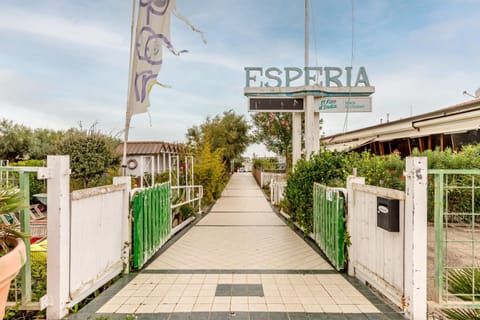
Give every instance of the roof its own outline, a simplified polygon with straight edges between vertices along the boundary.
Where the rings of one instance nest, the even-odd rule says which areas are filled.
[[[320,141],[326,145],[327,149],[340,151],[349,149],[353,149],[371,141],[390,141],[395,139],[420,137],[443,133],[450,134],[480,129],[480,97],[463,103],[444,108],[431,112],[407,118],[344,133],[323,137]]]
[[[178,144],[159,141],[128,141],[127,144],[127,155],[154,155],[162,153],[181,153],[185,151],[185,148],[183,144]],[[117,151],[122,154],[123,151],[123,144],[118,146]]]

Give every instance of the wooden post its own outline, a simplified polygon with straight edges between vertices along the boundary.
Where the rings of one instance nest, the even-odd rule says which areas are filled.
[[[47,292],[48,296],[47,319],[61,319],[68,314],[67,303],[69,299],[70,265],[70,187],[70,177],[69,156],[47,156],[47,169],[39,172],[39,176],[47,179],[47,197],[48,217],[47,228],[48,236],[47,275]]]
[[[428,137],[428,144],[427,148],[430,150],[432,150],[432,141],[431,137],[432,138],[430,134]]]
[[[354,212],[355,200],[353,185],[354,183],[361,184],[365,184],[365,177],[348,176],[347,181],[348,207],[350,212]],[[357,251],[358,249],[355,242],[352,242],[350,247],[348,249],[348,255],[349,259],[348,268],[348,274],[351,276],[355,276],[355,266],[357,262]],[[350,235],[354,234],[359,226],[354,224],[352,220],[347,215],[347,223],[346,221],[347,230]]]
[[[426,297],[427,277],[427,157],[406,157],[406,174],[405,225],[404,244],[405,252],[404,271],[405,295],[407,304],[407,308],[406,312],[410,319],[417,320],[423,320],[427,319],[427,295]]]
[[[440,135],[440,151],[444,151],[444,135],[442,132]]]
[[[384,148],[383,142],[377,142],[379,143],[379,147],[380,153],[383,157],[384,153],[385,155]]]
[[[419,144],[420,152],[423,152],[424,150],[424,144],[423,139],[424,138],[420,137],[418,139]]]
[[[129,273],[130,260],[130,256],[131,236],[131,225],[132,225],[130,217],[130,200],[131,182],[131,178],[128,176],[124,176],[120,177],[113,177],[113,184],[125,184],[126,187],[123,193],[123,206],[121,214],[122,224],[122,242],[123,246],[122,251],[122,258],[124,265],[124,275]]]

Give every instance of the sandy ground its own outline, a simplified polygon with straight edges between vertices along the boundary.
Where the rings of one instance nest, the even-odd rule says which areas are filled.
[[[459,241],[464,241],[462,242],[449,242],[447,247],[444,243],[444,254],[446,253],[444,260],[444,267],[448,265],[450,267],[466,267],[474,265],[475,266],[480,266],[480,225],[475,225],[475,230],[473,233],[471,227],[449,225],[447,233],[444,229],[444,239]],[[427,300],[434,300],[435,292],[434,284],[435,268],[434,260],[435,258],[435,236],[433,224],[428,224],[428,239],[427,284]],[[472,247],[472,237],[476,242]]]

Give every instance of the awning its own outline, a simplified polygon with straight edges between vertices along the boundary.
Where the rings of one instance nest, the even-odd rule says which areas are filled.
[[[347,142],[340,142],[342,143],[332,144],[326,145],[326,150],[333,151],[348,151],[365,145],[369,143],[375,139],[374,137],[368,137],[370,138],[365,138]]]

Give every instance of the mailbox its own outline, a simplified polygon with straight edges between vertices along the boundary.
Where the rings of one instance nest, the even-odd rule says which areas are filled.
[[[381,197],[377,197],[377,226],[387,231],[392,232],[400,232],[399,225],[400,220],[399,213],[399,199],[394,199]]]

